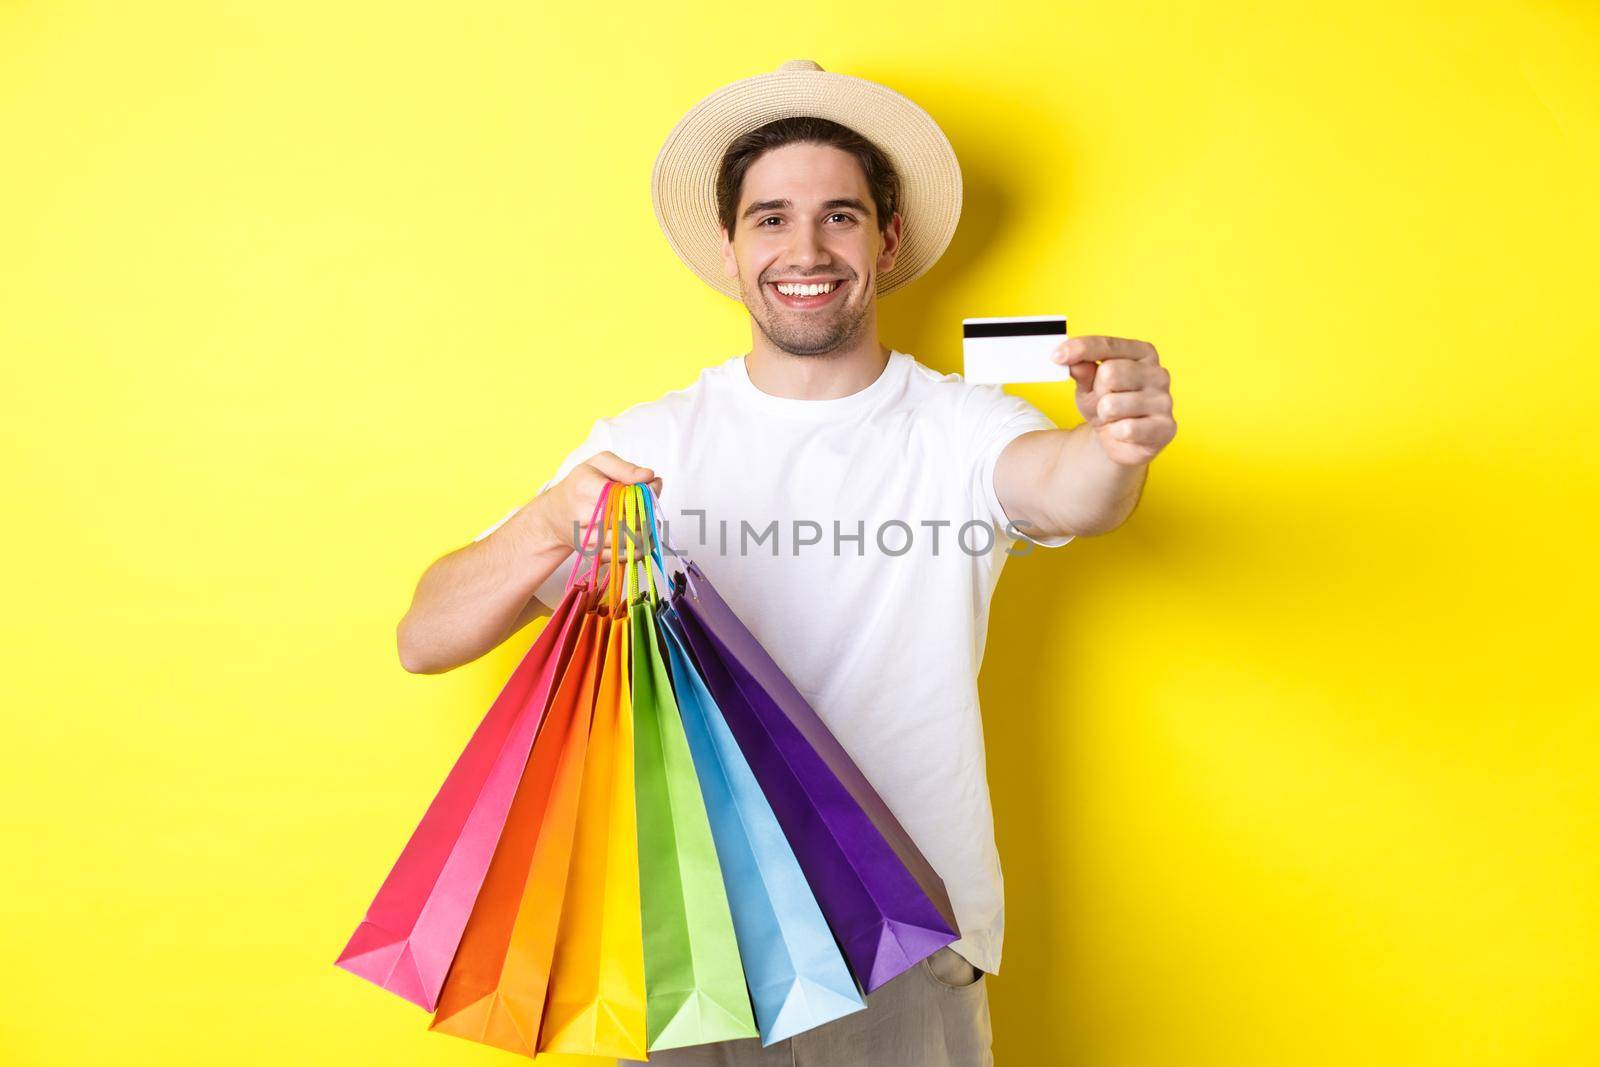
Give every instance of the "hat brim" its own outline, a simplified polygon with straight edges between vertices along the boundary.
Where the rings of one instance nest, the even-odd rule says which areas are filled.
[[[893,266],[878,277],[877,296],[885,296],[925,273],[945,251],[954,235],[963,202],[960,165],[949,140],[927,112],[899,93],[865,79],[819,70],[782,70],[743,79],[713,92],[693,107],[671,131],[657,156],[652,176],[652,198],[657,219],[675,253],[704,281],[729,298],[741,299],[739,280],[725,274],[715,188],[722,157],[734,139],[775,119],[802,116],[823,117],[851,128],[879,146],[899,173],[901,182],[901,248]]]

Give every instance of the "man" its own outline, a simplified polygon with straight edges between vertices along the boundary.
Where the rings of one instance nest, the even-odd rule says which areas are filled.
[[[1014,530],[1045,547],[1117,528],[1134,510],[1151,460],[1175,435],[1168,374],[1146,342],[1087,336],[1064,342],[1054,357],[1070,369],[1084,423],[1064,431],[1024,400],[936,372],[878,341],[876,300],[927,271],[948,244],[960,212],[960,171],[951,147],[930,116],[896,92],[800,60],[713,92],[677,125],[658,156],[653,187],[658,218],[676,252],[708,283],[743,302],[752,320],[752,350],[705,369],[693,384],[599,421],[535,498],[429,569],[399,630],[400,657],[409,671],[440,672],[479,657],[557,603],[574,562],[574,540],[607,479],[656,485],[674,546],[694,560],[829,725],[944,880],[961,930],[957,942],[873,992],[866,1009],[763,1049],[755,1039],[652,1053],[652,1064],[972,1065],[992,1062],[985,973],[998,973],[1003,922],[1001,872],[993,834],[977,688],[989,603]]]

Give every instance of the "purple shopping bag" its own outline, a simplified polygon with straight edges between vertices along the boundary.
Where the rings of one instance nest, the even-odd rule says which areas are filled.
[[[953,912],[942,881],[872,786],[802,695],[712,587],[695,563],[675,577],[671,602],[704,679],[772,807],[857,981],[868,993],[958,938]]]

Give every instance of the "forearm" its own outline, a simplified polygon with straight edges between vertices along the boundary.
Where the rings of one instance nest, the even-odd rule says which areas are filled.
[[[414,673],[442,673],[483,656],[532,619],[548,611],[533,598],[536,590],[573,551],[571,545],[552,540],[543,532],[549,525],[539,521],[537,500],[520,511],[491,534],[436,561],[420,578],[411,606],[397,627],[397,646],[403,667]]]
[[[1115,463],[1106,454],[1089,423],[1082,423],[1070,429],[1032,431],[1013,440],[1002,454],[995,476],[997,494],[1013,522],[1035,536],[1096,535],[1108,532],[1123,524],[1136,508],[1147,477],[1149,463],[1130,465]]]

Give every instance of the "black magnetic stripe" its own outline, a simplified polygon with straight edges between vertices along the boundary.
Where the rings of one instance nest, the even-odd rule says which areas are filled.
[[[1049,321],[1035,321],[976,323],[963,323],[963,337],[970,338],[1045,335],[1066,335],[1066,323],[1064,319]]]

